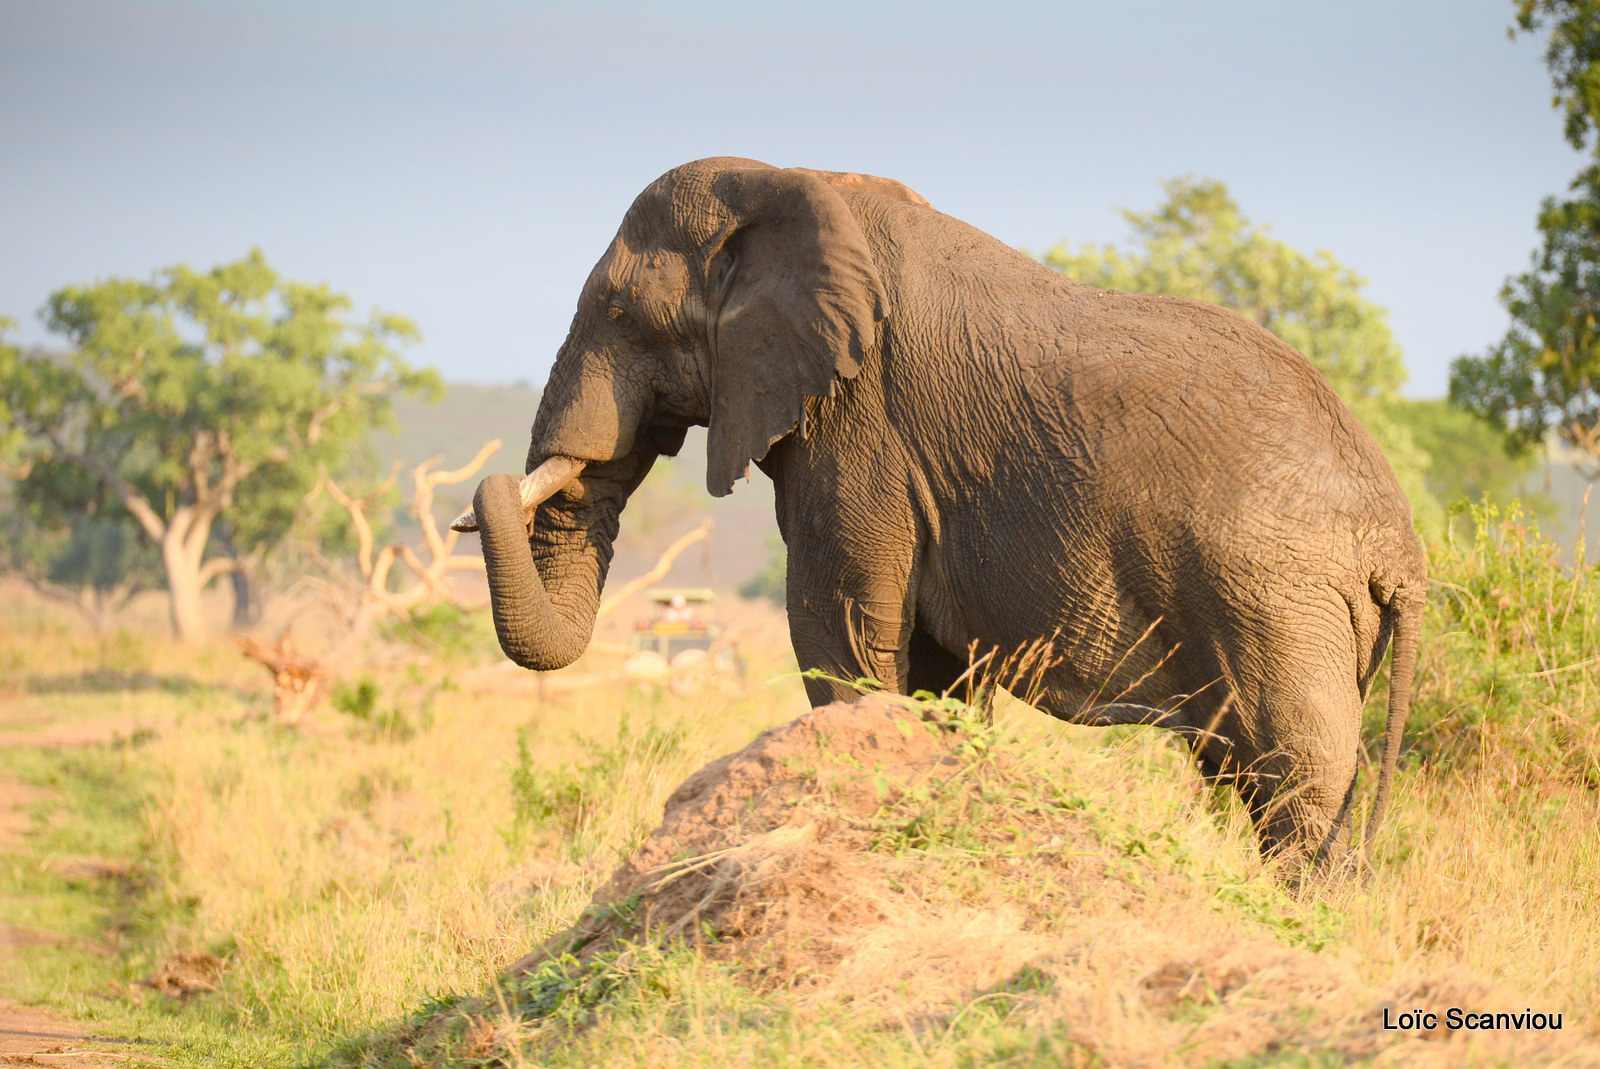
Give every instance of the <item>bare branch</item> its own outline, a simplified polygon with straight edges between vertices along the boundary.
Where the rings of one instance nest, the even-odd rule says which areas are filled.
[[[285,629],[276,643],[268,644],[242,635],[234,639],[245,656],[263,665],[274,675],[275,712],[279,719],[290,724],[297,723],[303,714],[319,702],[327,690],[328,678],[324,667],[314,659],[302,656],[294,644],[290,627]]]
[[[358,565],[362,575],[370,580],[373,574],[373,551],[374,537],[370,522],[366,517],[365,510],[391,487],[397,479],[400,464],[397,460],[393,465],[389,476],[384,482],[360,498],[351,498],[324,470],[320,475],[318,487],[326,487],[327,491],[349,514],[358,536]],[[316,488],[307,496],[307,500],[311,499],[316,493]]]
[[[427,547],[436,563],[450,558],[460,533],[453,530],[441,538],[432,510],[435,488],[442,485],[454,485],[471,478],[502,445],[500,438],[485,443],[470,463],[452,471],[428,472],[430,467],[442,461],[442,456],[434,458],[417,467],[414,473],[415,494],[414,503],[419,522]]]
[[[69,606],[85,618],[97,632],[103,632],[120,609],[141,589],[136,581],[125,578],[107,591],[91,586],[75,589],[55,583],[20,568],[12,568],[6,572],[20,579],[36,592],[49,599]]]
[[[400,558],[428,591],[435,597],[441,600],[450,600],[441,583],[441,572],[431,566],[424,564],[411,547],[402,545],[394,547]],[[435,557],[436,562],[440,559]]]
[[[345,396],[335,398],[325,405],[313,411],[308,422],[304,438],[307,444],[314,444],[321,438],[324,423],[342,410],[349,398]],[[352,395],[359,397],[380,395],[388,392],[392,387],[386,382],[364,382],[355,385],[351,391]]]
[[[455,603],[444,580],[448,572],[459,570],[483,571],[482,558],[452,554],[456,532],[443,539],[431,511],[435,487],[462,482],[473,476],[502,444],[497,440],[487,443],[466,466],[443,473],[431,470],[441,461],[436,457],[413,470],[412,510],[424,532],[426,555],[409,545],[393,544],[377,547],[366,509],[395,482],[399,468],[397,461],[385,483],[362,497],[352,497],[324,472],[306,500],[325,489],[349,514],[358,536],[358,566],[364,582],[342,590],[333,583],[318,581],[325,596],[346,625],[344,636],[321,658],[323,666],[335,666],[360,645],[379,620],[391,614],[404,616],[431,599]],[[390,590],[390,578],[395,562],[402,562],[412,578],[398,590]]]
[[[1588,454],[1588,460],[1596,465],[1600,465],[1600,424],[1593,426],[1585,426],[1580,420],[1572,419],[1567,428],[1572,441]],[[1592,466],[1583,472],[1592,481],[1598,472]]]
[[[651,570],[625,584],[611,596],[603,600],[597,611],[597,618],[605,615],[616,608],[632,594],[659,581],[669,572],[678,556],[692,544],[709,539],[714,524],[712,518],[707,516],[698,527],[681,536],[663,552]]]
[[[314,444],[320,439],[324,422],[338,412],[343,406],[343,398],[336,398],[328,404],[313,411],[308,423],[304,438],[307,444]]]
[[[221,556],[213,558],[202,565],[198,573],[198,585],[202,589],[220,575],[242,570],[243,566],[241,561],[232,557]]]
[[[460,468],[450,471],[432,473],[428,478],[430,486],[449,485],[457,484],[471,478],[503,444],[501,439],[494,439],[484,444],[472,460]],[[429,464],[442,462],[442,456],[433,459]]]

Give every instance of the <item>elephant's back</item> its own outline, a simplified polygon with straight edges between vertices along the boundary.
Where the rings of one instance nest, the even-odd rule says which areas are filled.
[[[970,225],[928,207],[861,195],[851,199],[891,295],[885,387],[915,424],[962,424],[947,445],[954,454],[996,440],[1052,465],[1057,476],[1078,482],[1102,476],[1116,483],[1111,467],[1146,473],[1140,491],[1173,490],[1198,507],[1222,508],[1244,497],[1283,506],[1299,501],[1305,514],[1327,520],[1329,510],[1369,510],[1381,503],[1406,505],[1381,450],[1308,359],[1257,324],[1220,306],[1182,298],[1099,289],[1067,278]],[[923,412],[928,402],[987,396],[990,402]]]
[[[1135,558],[1204,551],[1248,561],[1269,554],[1311,556],[1326,570],[1361,571],[1370,543],[1414,544],[1409,506],[1379,446],[1307,359],[1261,326],[1225,308],[1189,299],[1100,289],[1071,280],[962,222],[928,208],[874,197],[857,206],[891,297],[884,370],[891,419],[913,436],[930,466],[951,468],[931,475],[935,491],[975,516],[974,536],[1026,522],[1027,510],[1055,507],[1063,553],[1081,559],[1099,547]]]
[[[1114,472],[1137,472],[1129,491],[1196,515],[1217,518],[1268,511],[1322,528],[1396,521],[1410,527],[1409,508],[1381,449],[1307,358],[1249,319],[1219,307],[1187,299],[1079,288],[1066,299],[1061,331],[1071,342],[1053,349],[1065,358],[1029,362],[1027,348],[1018,354],[1024,389],[1062,451],[1092,455],[1113,486],[1121,485]]]

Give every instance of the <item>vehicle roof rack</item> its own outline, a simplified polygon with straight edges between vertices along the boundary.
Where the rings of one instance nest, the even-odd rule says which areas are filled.
[[[682,597],[686,603],[710,603],[715,601],[715,592],[710,588],[653,588],[647,593],[653,603],[668,604],[678,597]]]

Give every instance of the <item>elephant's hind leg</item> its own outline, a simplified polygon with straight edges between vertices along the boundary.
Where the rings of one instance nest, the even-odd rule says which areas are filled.
[[[1230,775],[1254,816],[1263,852],[1296,863],[1327,864],[1341,857],[1348,844],[1350,807],[1359,743],[1361,701],[1353,666],[1340,670],[1313,670],[1302,658],[1279,661],[1277,674],[1257,690],[1237,696],[1234,723],[1239,740],[1231,749],[1226,774]]]
[[[923,691],[942,695],[957,685],[968,668],[967,659],[951,653],[920,628],[913,628],[909,639],[907,668],[894,683],[895,688],[908,695]],[[808,692],[814,706],[840,700],[852,700],[857,691],[840,680],[855,679],[866,667],[849,651],[822,643],[806,646],[802,654],[800,643],[807,640],[803,637],[795,644],[802,662],[823,667],[824,672],[836,679],[814,679],[806,681]]]

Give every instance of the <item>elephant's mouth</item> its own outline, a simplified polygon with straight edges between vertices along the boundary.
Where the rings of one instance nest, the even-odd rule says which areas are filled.
[[[537,507],[582,474],[587,462],[560,455],[550,457],[519,481],[518,487],[527,527],[531,529]],[[461,532],[478,531],[478,520],[474,510],[469,509],[452,521],[450,529]]]

